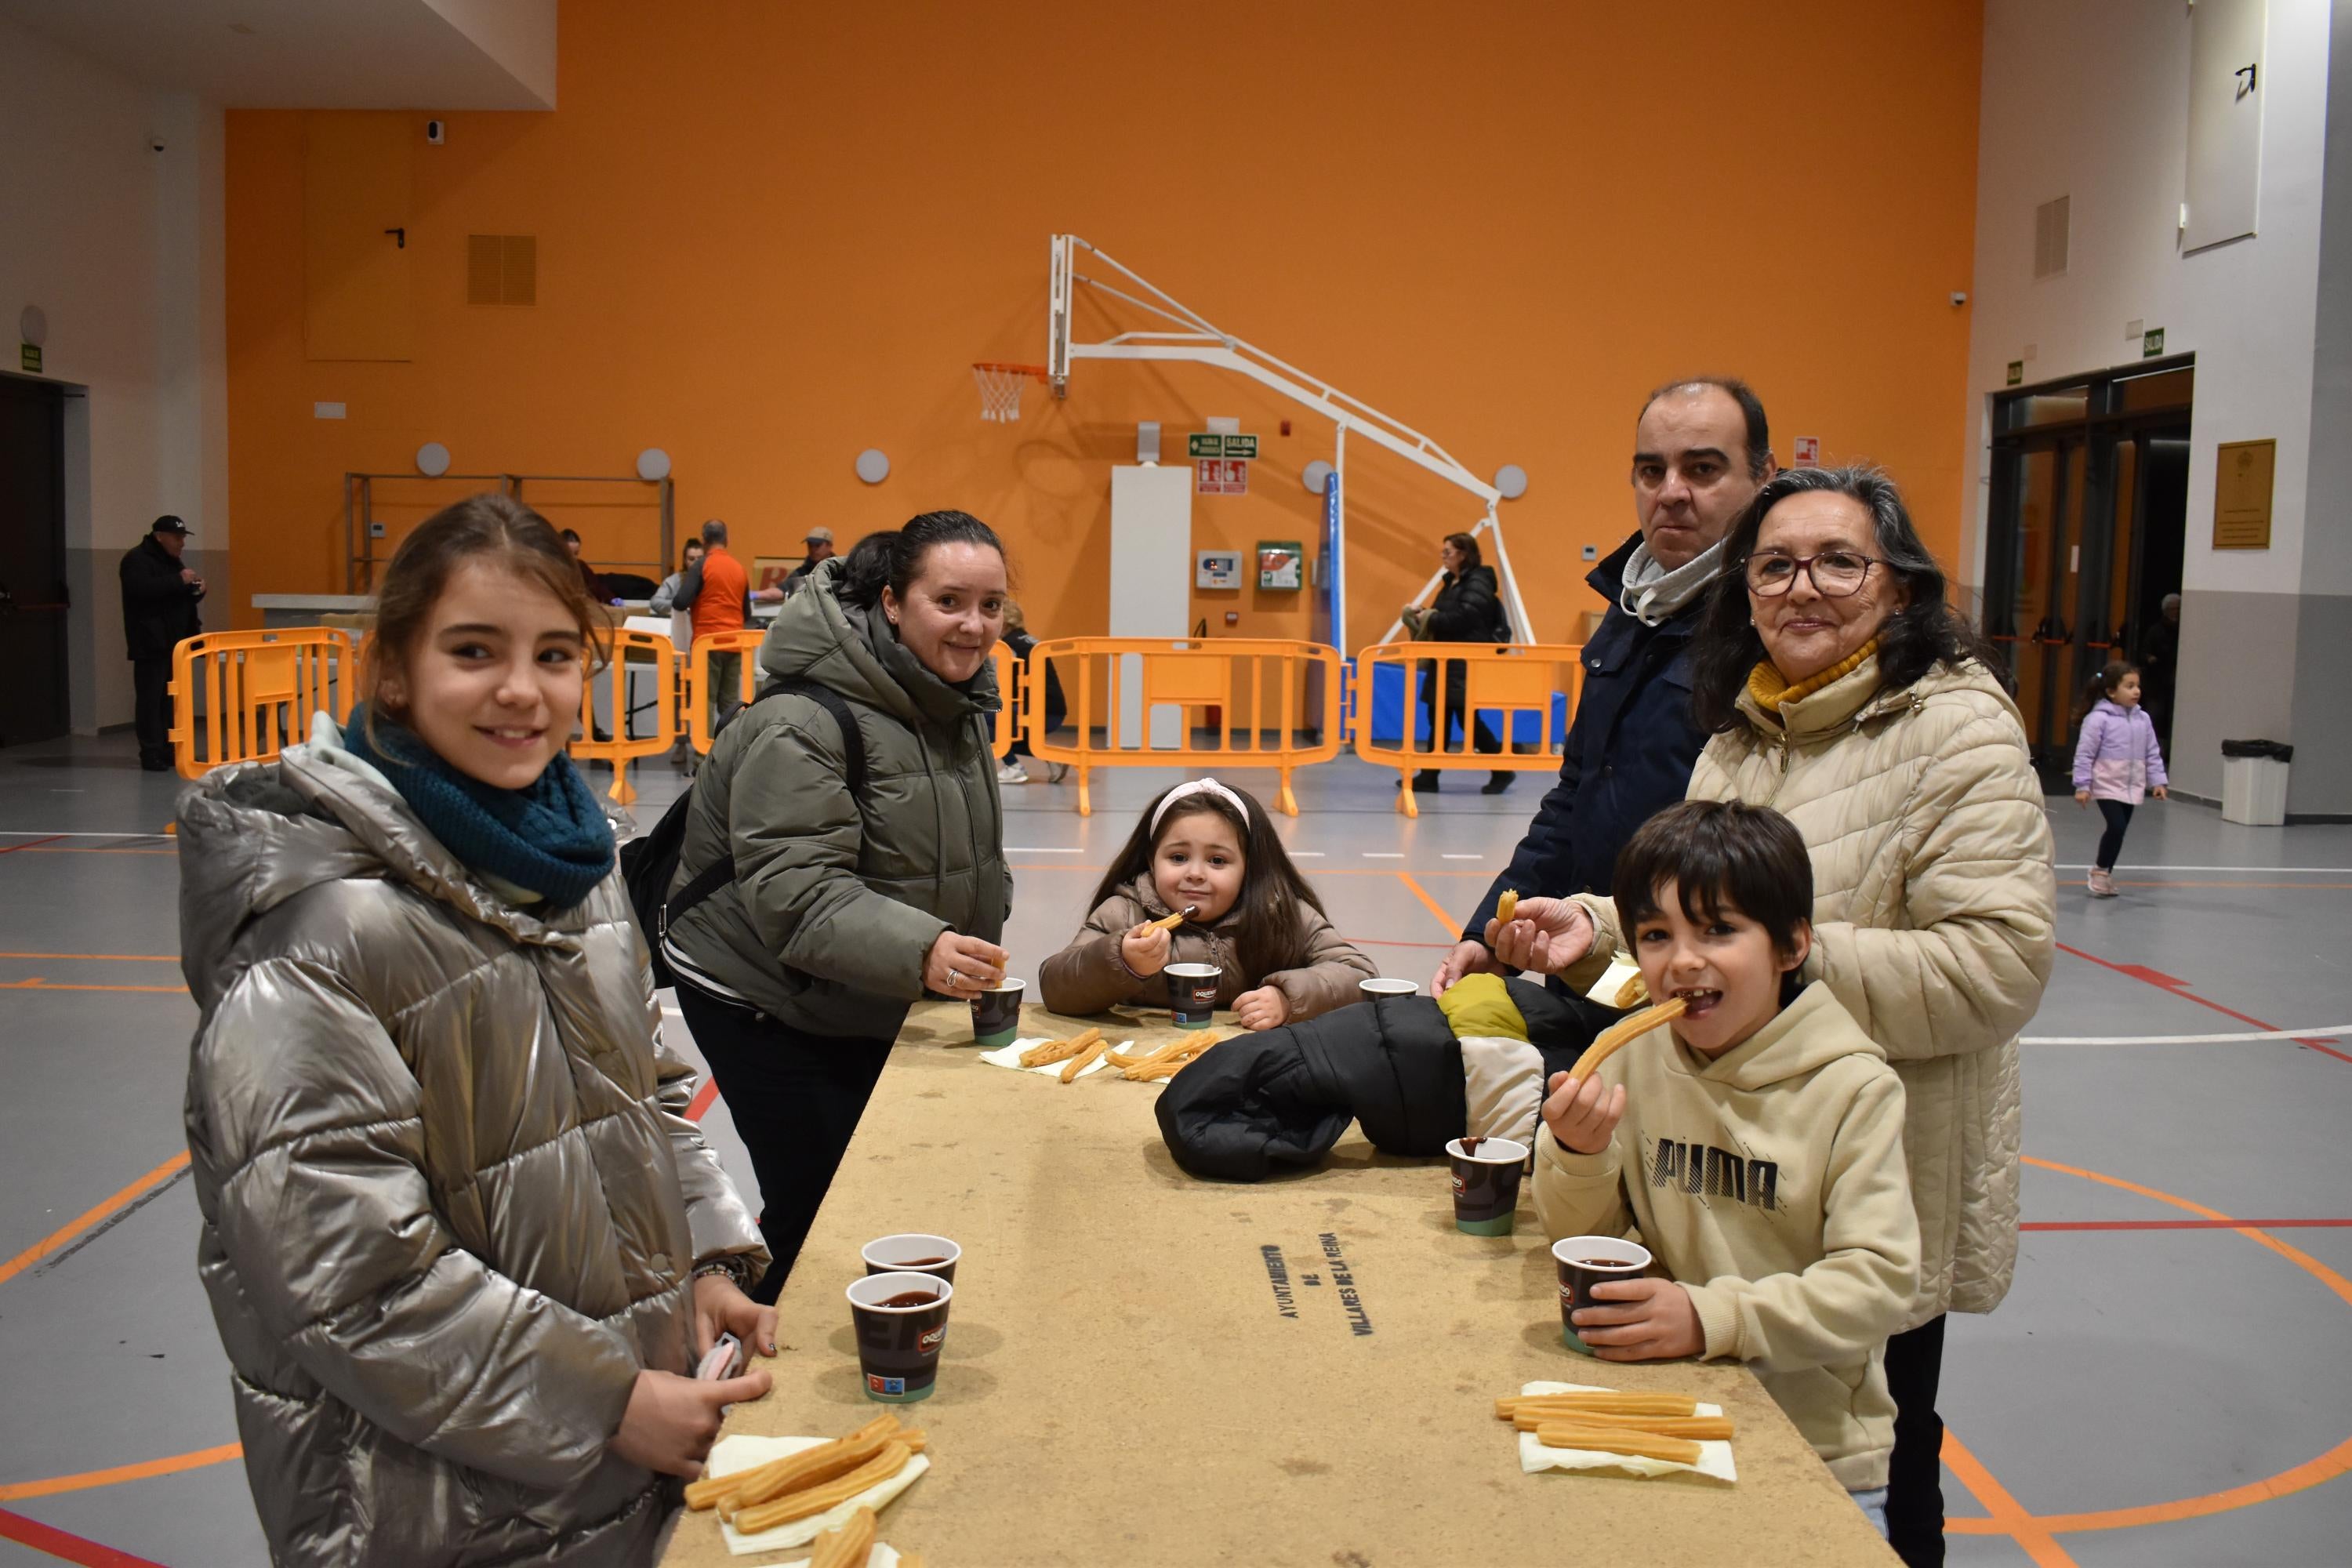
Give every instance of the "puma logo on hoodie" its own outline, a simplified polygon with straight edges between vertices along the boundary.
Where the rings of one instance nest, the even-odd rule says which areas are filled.
[[[1650,1156],[1643,1161],[1653,1187],[1675,1189],[1701,1199],[1721,1196],[1769,1211],[1775,1209],[1779,1181],[1779,1163],[1748,1157],[1707,1145],[1661,1137],[1653,1142]]]

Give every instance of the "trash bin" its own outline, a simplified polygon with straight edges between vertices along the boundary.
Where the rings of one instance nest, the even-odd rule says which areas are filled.
[[[2265,740],[2223,741],[2221,747],[2224,762],[2221,815],[2225,821],[2253,826],[2284,826],[2293,745]]]

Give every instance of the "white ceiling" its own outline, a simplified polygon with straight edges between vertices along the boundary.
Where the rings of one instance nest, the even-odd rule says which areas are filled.
[[[135,80],[232,108],[545,110],[555,106],[556,0],[0,0],[0,19],[14,21]]]

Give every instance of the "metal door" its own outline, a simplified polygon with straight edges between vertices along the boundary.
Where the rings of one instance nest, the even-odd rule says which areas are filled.
[[[0,374],[0,745],[16,745],[57,738],[69,727],[63,471],[63,389],[51,384]]]

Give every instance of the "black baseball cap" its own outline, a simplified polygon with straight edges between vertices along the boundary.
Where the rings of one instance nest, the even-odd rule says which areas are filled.
[[[186,535],[192,531],[178,516],[167,514],[157,518],[150,532]]]

